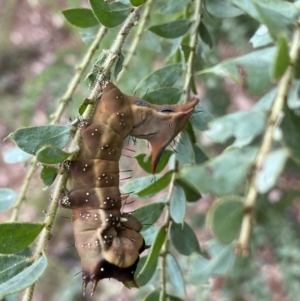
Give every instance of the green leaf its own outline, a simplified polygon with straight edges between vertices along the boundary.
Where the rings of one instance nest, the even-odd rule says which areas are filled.
[[[63,14],[67,21],[73,25],[80,28],[86,28],[93,27],[99,25],[99,23],[92,11],[92,10],[85,8],[72,8],[74,9],[69,9],[62,11]]]
[[[139,166],[144,170],[149,173],[151,173],[151,167],[152,155],[148,156],[148,158],[146,154],[140,154],[136,156],[135,157],[135,158],[138,162]],[[165,167],[167,164],[169,160],[169,159],[173,153],[173,151],[169,150],[164,150],[162,154],[156,169],[155,173],[161,173],[161,172]]]
[[[159,230],[159,227],[153,226],[151,227],[146,230],[142,230],[141,232],[144,238],[146,246],[147,245],[152,245]]]
[[[85,45],[91,45],[94,40],[95,36],[96,36],[98,27],[88,27],[90,28],[81,29],[79,33],[81,38],[81,39]]]
[[[21,291],[33,284],[39,279],[44,272],[47,266],[47,259],[44,255],[36,261],[31,263],[26,258],[18,256],[0,256],[0,297],[1,297]],[[30,264],[28,267],[27,264]]]
[[[107,1],[103,0],[89,0],[89,2],[94,13],[100,23],[109,28],[115,27],[119,25],[126,19],[130,12],[130,7],[127,5],[119,1],[113,2],[109,4]]]
[[[288,97],[287,102],[289,108],[292,109],[299,109],[300,107],[300,99],[299,94],[300,84],[300,80],[293,80],[290,88]]]
[[[200,71],[198,74],[213,73],[219,76],[229,77],[232,80],[246,88],[249,93],[254,94],[259,94],[264,92],[271,86],[272,80],[270,74],[271,65],[273,62],[275,51],[275,47],[271,47],[258,50],[237,58],[225,60],[211,68]]]
[[[0,211],[4,211],[5,210],[12,206],[15,202],[17,198],[18,195],[17,194],[14,190],[6,188],[0,188]]]
[[[171,87],[164,87],[156,90],[153,90],[146,94],[144,97],[145,100],[150,102],[154,104],[159,104],[159,106],[162,102],[163,99],[164,103],[173,104],[178,103],[182,94],[182,91],[177,88]]]
[[[156,34],[161,37],[170,39],[174,39],[179,37],[185,35],[192,23],[188,20],[177,20],[171,22],[154,26],[150,27],[149,30],[150,31]]]
[[[205,2],[205,7],[210,14],[215,17],[220,18],[230,18],[238,16],[244,13],[239,9],[229,3],[229,1],[223,0],[208,0],[206,1]]]
[[[273,41],[270,35],[269,36],[268,28],[264,25],[260,25],[260,26],[250,40],[250,42],[254,48],[258,48],[261,47],[266,46],[272,43]]]
[[[188,164],[190,165],[195,164],[195,155],[194,153],[192,144],[188,135],[183,131],[180,134],[177,138],[177,144],[175,149],[176,151],[176,158],[182,165]]]
[[[288,37],[290,34],[290,29],[295,18],[290,18],[285,16],[282,12],[277,10],[274,4],[274,8],[273,6],[273,2],[271,6],[270,4],[264,3],[265,1],[260,2],[256,1],[253,1],[254,6],[258,14],[261,23],[265,24],[268,28],[269,33],[275,41],[277,40],[278,36],[283,34]]]
[[[256,177],[256,184],[258,192],[262,193],[266,193],[267,192],[274,186],[276,182],[283,170],[287,159],[288,158],[288,154],[286,150],[284,149],[280,149],[269,153],[266,157],[261,168],[259,170]]]
[[[171,226],[170,235],[171,241],[174,246],[179,253],[184,255],[187,256],[191,255],[194,252],[201,253],[198,240],[194,232],[190,226],[186,223],[182,224],[184,225],[177,224],[173,222]]]
[[[143,274],[140,273],[148,257],[149,256],[144,256],[140,258],[135,274],[136,275],[137,275],[135,279],[139,287],[143,286],[149,282],[154,274],[157,268],[157,266],[158,260],[156,259],[151,265],[147,267],[147,269],[143,271]]]
[[[179,293],[184,296],[186,294],[185,289],[185,285],[181,271],[179,266],[176,260],[171,254],[167,254],[166,259],[166,269],[169,276],[169,279],[170,281]]]
[[[44,226],[43,224],[21,223],[4,223],[0,225],[0,230],[2,242],[0,246],[0,253],[5,254],[9,254],[16,253],[24,249],[30,245],[36,238],[42,230]]]
[[[4,162],[9,164],[13,164],[25,161],[32,157],[31,156],[31,155],[23,151],[19,148],[17,147],[15,147],[7,151],[3,152],[3,158]]]
[[[287,42],[284,36],[280,35],[278,38],[277,45],[274,62],[273,61],[271,73],[272,75],[272,79],[275,80],[279,79],[282,76],[289,65],[290,61],[289,52]]]
[[[208,160],[208,158],[204,152],[197,146],[199,145],[193,144],[193,148],[195,156],[195,161],[197,165],[198,165],[202,164]]]
[[[157,13],[162,14],[173,14],[182,11],[190,2],[190,0],[179,0],[181,1],[175,0],[170,0],[166,3],[159,7],[159,10],[157,10]]]
[[[114,78],[117,79],[117,77],[120,71],[122,70],[123,66],[124,59],[124,55],[121,53],[119,56],[115,65],[114,72]]]
[[[47,187],[51,186],[55,179],[58,173],[58,169],[53,167],[47,166],[43,166],[41,171],[40,176],[45,186]]]
[[[190,119],[191,123],[197,128],[201,131],[204,131],[208,129],[208,125],[212,120],[213,122],[214,118],[212,114],[200,103],[198,103],[195,108],[193,114]]]
[[[138,219],[141,223],[143,226],[142,230],[144,231],[149,228],[153,226],[153,225],[158,219],[160,217],[165,206],[165,202],[155,202],[157,203],[153,203],[145,205],[139,208],[132,213],[132,215]]]
[[[208,222],[216,238],[221,242],[227,244],[233,241],[239,232],[243,216],[244,208],[243,198],[235,196],[228,196],[220,199],[211,206],[208,215]]]
[[[165,240],[166,234],[166,227],[161,227],[158,232],[154,241],[150,249],[148,254],[147,259],[143,267],[140,272],[140,274],[143,274],[144,271],[153,264],[158,257],[162,247]]]
[[[179,179],[176,179],[175,183],[183,188],[185,195],[187,203],[188,202],[194,202],[199,200],[201,196],[201,195],[194,187],[183,181]]]
[[[236,138],[234,145],[240,147],[250,144],[256,136],[260,134],[264,130],[266,119],[266,115],[263,111],[257,110],[252,110],[250,111],[243,111],[237,112],[230,114],[224,116],[211,122],[210,129],[206,131],[206,135],[213,141],[221,143],[225,143],[229,138],[234,137]]]
[[[153,291],[147,295],[145,299],[142,300],[144,301],[155,301],[159,300],[160,292],[160,290],[157,290]]]
[[[139,6],[145,3],[146,0],[130,0],[131,4],[134,6]]]
[[[19,148],[28,153],[35,155],[40,148],[45,145],[51,145],[55,146],[59,148],[63,148],[67,143],[69,139],[71,132],[71,126],[53,125],[47,125],[43,126],[22,128],[21,128],[7,136],[11,139],[15,141]]]
[[[183,224],[185,216],[186,210],[186,201],[185,194],[183,188],[179,185],[175,184],[171,199],[170,206],[170,214],[172,219],[178,224]]]
[[[252,110],[261,111],[267,113],[271,108],[274,102],[275,97],[279,88],[276,87],[272,89],[267,93],[260,98],[254,106]]]
[[[219,195],[231,194],[239,190],[243,189],[243,186],[246,182],[246,178],[249,170],[255,158],[257,152],[257,148],[247,147],[242,148],[233,148],[226,151],[214,159],[208,161],[202,165],[183,168],[178,174],[178,178],[196,189],[201,193],[213,193]]]
[[[203,21],[202,21],[199,26],[198,29],[199,34],[202,41],[211,48],[213,47],[213,41],[211,36]]]
[[[177,81],[181,76],[183,72],[181,64],[171,64],[173,65],[168,65],[160,69],[153,72],[145,77],[137,86],[135,90],[135,93],[142,96],[147,94],[152,91],[161,88],[172,87]]]
[[[286,106],[284,112],[284,117],[281,125],[282,133],[283,131],[282,138],[282,142],[283,146],[287,149],[291,157],[299,164],[300,164],[300,130],[299,132],[300,124],[300,118],[298,114],[296,114]]]
[[[64,161],[72,155],[74,153],[69,153],[64,151],[57,147],[56,146],[46,145],[47,146],[43,146],[41,149],[40,148],[36,154],[37,160],[42,163],[47,164],[55,164],[60,163]]]
[[[270,10],[281,15],[278,17],[277,24],[273,24],[275,28],[281,28],[283,20],[281,20],[283,16],[285,21],[287,19],[292,20],[296,20],[298,13],[297,7],[294,3],[290,3],[285,1],[277,0],[271,0],[273,1],[267,0],[231,0],[232,3],[244,11],[249,15],[261,23],[265,23],[265,21],[257,9],[258,5],[260,9],[265,9],[265,15],[264,17],[269,19],[276,23],[276,19]],[[279,30],[278,34],[281,31]],[[278,23],[278,27],[277,26]]]
[[[208,250],[212,257],[210,260],[207,260],[201,256],[194,256],[191,262],[188,277],[189,282],[197,285],[207,283],[210,276],[217,275],[227,275],[230,270],[234,265],[235,259],[234,249],[232,245],[223,245],[219,243],[214,241],[210,241],[207,245]]]
[[[157,175],[148,175],[150,176],[141,177],[134,179],[132,179],[121,186],[121,189],[123,193],[131,193],[134,195],[132,196],[137,196],[137,193],[141,190],[150,185],[151,185],[152,182],[157,180],[161,176]]]
[[[146,196],[155,194],[162,190],[171,182],[171,178],[173,173],[173,171],[170,171],[168,172],[159,178],[159,179],[148,186],[139,191],[137,194],[140,197],[144,197]]]

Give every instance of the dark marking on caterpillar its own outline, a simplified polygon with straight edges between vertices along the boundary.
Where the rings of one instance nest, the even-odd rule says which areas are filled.
[[[129,194],[121,194],[119,187],[119,161],[122,151],[124,138],[129,136],[148,140],[152,148],[152,172],[154,173],[160,157],[163,151],[167,146],[184,127],[199,100],[195,98],[183,105],[155,105],[135,97],[125,95],[113,84],[109,82],[100,84],[100,88],[103,93],[96,106],[94,114],[90,122],[83,121],[79,122],[82,139],[81,148],[75,160],[67,161],[63,164],[69,174],[65,195],[61,198],[60,205],[72,210],[72,221],[74,229],[75,245],[81,259],[83,286],[84,295],[88,283],[92,281],[92,295],[99,280],[106,278],[113,278],[122,282],[128,288],[130,283],[137,287],[134,276],[140,255],[147,247],[141,234],[142,224],[130,214],[121,212],[122,202],[128,198]]]

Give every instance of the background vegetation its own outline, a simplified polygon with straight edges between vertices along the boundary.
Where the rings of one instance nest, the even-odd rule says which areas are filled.
[[[300,40],[299,1],[261,0],[222,0],[120,1],[116,3],[97,1],[45,1],[5,1],[1,15],[0,54],[0,90],[2,102],[0,130],[2,140],[9,135],[26,153],[7,140],[3,144],[0,180],[1,240],[0,255],[0,296],[5,300],[83,300],[81,289],[80,262],[75,249],[69,210],[57,209],[61,187],[66,179],[64,175],[58,175],[53,185],[49,188],[57,173],[58,163],[68,155],[52,147],[42,148],[54,128],[60,137],[52,143],[62,149],[69,137],[70,122],[80,114],[89,115],[90,106],[82,105],[84,98],[98,98],[97,82],[109,73],[123,92],[131,95],[135,94],[157,103],[184,101],[191,95],[197,95],[201,101],[187,128],[165,154],[165,164],[154,182],[144,158],[150,151],[145,143],[138,141],[137,145],[130,140],[126,142],[135,152],[132,159],[122,157],[121,166],[135,166],[131,179],[121,186],[122,191],[134,191],[131,198],[134,202],[125,206],[125,210],[134,212],[145,224],[143,234],[147,243],[153,245],[148,254],[143,256],[136,274],[140,289],[127,290],[114,280],[101,280],[93,300],[297,300],[300,292],[299,186],[300,138],[299,64],[298,55]],[[67,150],[71,153],[77,146],[77,135]],[[16,130],[29,126],[36,126],[30,129]]]

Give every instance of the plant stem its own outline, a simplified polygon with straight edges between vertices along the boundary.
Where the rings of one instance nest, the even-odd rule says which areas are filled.
[[[51,124],[53,125],[59,122],[60,118],[68,103],[71,99],[74,92],[85,71],[100,43],[107,31],[106,27],[101,27],[99,30],[87,52],[79,66],[76,68],[76,72],[68,86],[68,88],[64,94],[59,101],[59,105],[55,113],[51,117]],[[31,166],[27,173],[23,184],[21,190],[15,203],[12,209],[11,220],[13,222],[17,221],[21,205],[26,196],[30,182],[37,168],[37,164],[38,162],[36,158],[31,159]]]
[[[183,101],[184,103],[188,101],[190,97],[190,85],[193,73],[193,65],[195,54],[196,47],[198,39],[198,28],[201,21],[201,14],[202,0],[196,0],[195,3],[195,9],[193,18],[192,23],[193,32],[191,33],[189,46],[190,48],[190,52],[188,60],[187,65],[185,80],[183,88]]]
[[[118,83],[128,69],[130,63],[134,55],[143,33],[147,20],[148,20],[151,9],[153,2],[153,0],[147,0],[144,6],[145,6],[143,14],[141,17],[137,32],[132,42],[131,48],[129,50],[126,57],[125,58],[122,69],[118,76],[117,81]]]
[[[139,13],[141,9],[141,5],[140,7],[133,9],[131,13],[120,30],[116,39],[114,43],[111,47],[108,55],[103,65],[103,73],[99,74],[97,81],[90,95],[89,99],[95,102],[87,106],[83,118],[91,117],[94,107],[99,96],[99,91],[98,84],[109,77],[110,71],[117,57],[121,52],[121,50],[130,31],[139,17]],[[33,258],[36,260],[42,256],[45,251],[48,240],[51,235],[51,231],[53,226],[59,202],[66,184],[68,177],[68,173],[64,173],[58,176],[58,180],[56,185],[54,189],[54,193],[45,220],[45,227],[42,232],[39,238]],[[76,132],[75,137],[70,147],[72,149],[79,149],[80,145],[80,132],[79,128]],[[34,289],[34,285],[30,286],[32,287],[27,288],[23,297],[22,301],[31,301]]]
[[[167,296],[167,292],[166,290],[167,286],[167,282],[166,261],[166,257],[169,251],[168,252],[169,246],[169,236],[167,232],[167,234],[160,254],[161,258],[161,280],[162,278],[161,285],[161,295],[163,296]],[[164,225],[162,225],[166,227],[166,231],[169,232],[170,226],[171,224],[170,205],[171,200],[175,186],[176,173],[178,168],[178,163],[176,160],[174,172],[172,176],[169,188],[169,190],[166,202],[166,213]]]
[[[300,17],[292,39],[290,50],[290,63],[281,79],[271,112],[267,124],[267,128],[263,138],[263,140],[254,164],[253,174],[245,201],[245,211],[242,222],[240,235],[236,245],[236,253],[243,255],[248,255],[249,251],[249,244],[252,227],[252,220],[253,212],[257,199],[258,192],[256,185],[256,180],[257,174],[261,169],[266,158],[271,149],[274,131],[278,125],[278,120],[280,120],[285,101],[286,101],[293,76],[295,64],[298,56],[298,52],[300,45]]]

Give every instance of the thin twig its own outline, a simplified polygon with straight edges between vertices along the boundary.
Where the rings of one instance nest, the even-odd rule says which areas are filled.
[[[52,119],[51,124],[53,125],[59,122],[60,118],[68,103],[71,99],[74,92],[86,69],[99,45],[100,42],[104,36],[107,31],[106,27],[101,27],[98,32],[79,66],[76,68],[76,72],[74,76],[71,80],[65,93],[59,101],[59,105],[56,111],[51,118]],[[16,201],[12,209],[11,220],[13,222],[17,221],[21,205],[26,196],[27,191],[32,178],[37,168],[37,164],[38,162],[36,158],[31,159],[31,166],[27,173],[20,192]]]
[[[147,0],[144,6],[144,11],[142,16],[141,17],[137,32],[135,35],[130,48],[126,56],[123,64],[122,69],[118,76],[117,81],[118,82],[120,82],[120,80],[125,73],[128,69],[130,63],[134,55],[143,33],[147,20],[148,20],[151,9],[153,2],[153,0]]]
[[[278,91],[267,123],[267,127],[261,146],[258,151],[258,154],[255,161],[253,172],[253,176],[250,183],[248,192],[245,201],[245,211],[242,222],[240,235],[236,245],[236,253],[243,255],[248,255],[249,251],[249,244],[252,227],[252,217],[257,198],[258,193],[256,185],[256,180],[257,174],[261,169],[266,158],[271,149],[274,131],[278,125],[278,121],[282,113],[283,108],[289,92],[290,85],[293,78],[295,64],[298,56],[298,52],[300,45],[300,17],[299,19],[293,37],[290,50],[290,63],[279,84]]]
[[[190,49],[190,52],[187,64],[184,86],[183,87],[183,101],[184,103],[188,101],[190,97],[190,85],[193,73],[193,66],[195,54],[198,38],[198,28],[201,21],[201,14],[202,0],[196,0],[195,3],[195,7],[194,14],[192,22],[192,26],[193,32],[191,33],[189,45]]]
[[[87,107],[84,113],[83,119],[91,117],[96,101],[99,96],[99,90],[98,86],[101,81],[106,79],[109,77],[110,71],[116,59],[121,52],[121,50],[129,33],[131,29],[139,18],[139,13],[141,9],[141,5],[140,7],[133,9],[131,13],[120,30],[114,43],[110,49],[107,57],[103,65],[103,73],[99,74],[97,81],[90,95],[89,99],[94,102]],[[54,189],[53,197],[49,207],[45,221],[45,227],[39,237],[39,240],[33,257],[35,261],[42,256],[45,251],[48,239],[51,235],[51,230],[53,226],[60,198],[63,190],[66,185],[68,177],[68,173],[64,173],[58,177],[57,183]],[[71,149],[79,149],[80,143],[80,130],[77,131],[71,145]],[[34,289],[34,285],[30,286],[32,287],[27,288],[23,297],[22,301],[31,301]]]

